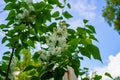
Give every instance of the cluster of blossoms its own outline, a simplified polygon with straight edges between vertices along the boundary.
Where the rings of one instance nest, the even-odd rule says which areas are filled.
[[[46,60],[50,57],[49,56],[53,55],[57,55],[57,56],[61,54],[63,51],[67,49],[68,45],[67,44],[67,40],[66,40],[68,35],[67,30],[67,26],[66,28],[65,22],[60,22],[59,25],[59,27],[53,29],[53,33],[51,35],[47,37],[46,42],[47,40],[48,50],[47,51],[43,49],[40,50],[41,58],[45,60]]]
[[[29,16],[29,19],[30,18],[32,18],[28,15],[30,15],[31,10],[32,11],[36,11],[35,10],[32,4],[33,3],[32,0],[21,0],[27,3],[29,9],[24,8],[26,7],[22,7],[21,6],[20,11],[22,11],[22,13],[20,13],[15,17],[18,19],[23,19]]]

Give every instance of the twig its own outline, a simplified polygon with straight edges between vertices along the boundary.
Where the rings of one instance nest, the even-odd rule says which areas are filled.
[[[10,57],[10,59],[7,70],[6,79],[7,80],[8,80],[8,79],[10,68],[11,63],[13,56],[15,48],[14,46],[12,49],[12,53]]]

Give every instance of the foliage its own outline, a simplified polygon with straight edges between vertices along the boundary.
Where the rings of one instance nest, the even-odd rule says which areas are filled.
[[[114,24],[114,28],[117,30],[120,30],[120,1],[118,0],[106,0],[106,4],[107,4],[103,11],[103,16],[107,22],[111,25]]]
[[[105,75],[110,78],[113,79],[113,78],[110,73],[106,72]]]
[[[53,80],[62,80],[62,78],[65,72],[67,72],[67,66],[69,66],[73,68],[75,73],[77,77],[82,74],[81,73],[80,66],[80,62],[83,58],[84,56],[89,58],[93,57],[95,59],[102,61],[100,55],[99,49],[92,43],[93,40],[97,41],[97,40],[94,35],[96,33],[94,28],[93,26],[88,24],[88,20],[83,20],[84,25],[83,27],[79,27],[78,26],[76,30],[70,28],[66,21],[64,21],[73,17],[69,12],[65,11],[61,12],[57,11],[54,11],[54,8],[57,7],[60,9],[64,9],[67,5],[68,8],[71,8],[70,4],[66,2],[66,0],[62,1],[65,3],[63,3],[58,0],[43,0],[39,2],[35,3],[32,2],[32,0],[3,0],[7,3],[4,9],[9,11],[8,17],[5,19],[9,22],[6,24],[2,24],[1,23],[0,28],[5,34],[4,38],[2,39],[2,43],[5,43],[7,47],[8,47],[13,51],[6,51],[3,56],[2,58],[2,62],[0,64],[0,75],[7,80],[7,75],[9,72],[9,76],[8,78],[12,80],[14,79],[21,80],[28,80],[26,79],[33,80],[47,80],[53,78],[55,79]],[[38,46],[38,42],[41,46],[39,51],[35,51],[36,45],[37,44]],[[99,76],[96,77],[95,80],[98,80]]]
[[[118,77],[116,77],[112,80],[120,80],[120,79],[119,75]]]

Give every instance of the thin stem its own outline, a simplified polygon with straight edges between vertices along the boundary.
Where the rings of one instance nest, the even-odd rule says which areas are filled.
[[[8,80],[9,73],[10,69],[10,67],[12,60],[15,48],[13,46],[12,51],[12,53],[10,57],[10,59],[7,70],[6,79],[7,80]]]

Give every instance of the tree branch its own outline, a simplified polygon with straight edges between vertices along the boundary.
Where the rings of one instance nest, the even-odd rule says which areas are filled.
[[[15,48],[14,46],[12,49],[12,53],[10,57],[10,59],[7,70],[6,79],[7,80],[8,80],[9,73],[10,69],[10,67],[12,60]]]

